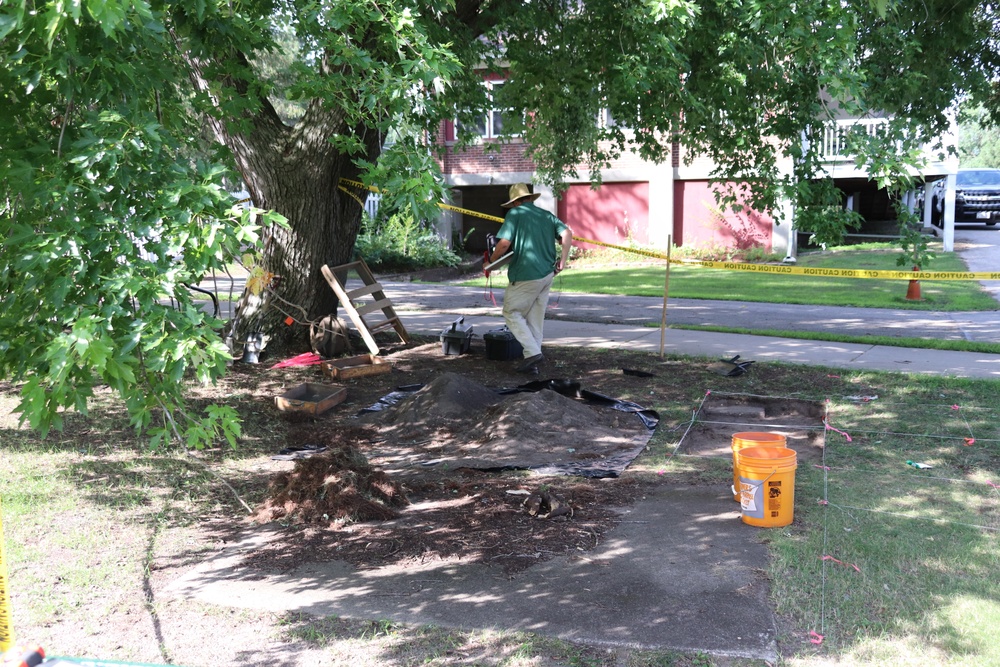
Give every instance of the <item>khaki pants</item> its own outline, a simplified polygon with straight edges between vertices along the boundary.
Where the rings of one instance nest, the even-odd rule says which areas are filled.
[[[544,319],[550,290],[554,277],[554,272],[541,279],[530,281],[520,281],[508,286],[504,294],[503,315],[507,327],[522,346],[524,359],[541,353]]]

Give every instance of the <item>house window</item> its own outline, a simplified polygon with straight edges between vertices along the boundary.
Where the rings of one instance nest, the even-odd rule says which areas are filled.
[[[459,129],[471,130],[475,134],[485,139],[491,139],[503,136],[516,136],[504,131],[505,120],[512,112],[508,109],[491,108],[490,110],[478,118],[475,123],[467,126],[459,122],[455,123]],[[486,84],[488,96],[492,104],[494,96],[504,83],[503,81],[487,81]]]
[[[604,108],[598,112],[596,122],[596,128],[603,130],[615,130],[623,132],[627,135],[631,135],[632,126],[620,117],[614,115],[610,109]]]
[[[601,109],[598,120],[598,127],[603,128],[613,128],[618,126],[618,124],[612,115],[611,111],[608,109]]]

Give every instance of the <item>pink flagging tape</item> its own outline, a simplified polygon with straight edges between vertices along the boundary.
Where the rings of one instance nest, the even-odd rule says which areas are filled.
[[[291,367],[315,365],[321,364],[322,360],[320,356],[311,352],[307,352],[279,362],[268,368],[273,369],[279,369]]]
[[[497,303],[495,298],[493,292],[492,282],[490,281],[484,290],[484,300],[488,300],[491,301],[494,307],[497,307]]]
[[[821,499],[818,502],[819,505],[824,506],[829,504],[829,501]]]
[[[975,442],[975,438],[971,437],[966,437],[965,439],[964,437],[964,442],[965,446],[972,446]]]
[[[826,471],[830,471],[832,469],[828,466],[822,465],[815,465],[815,463],[813,467]]]
[[[813,630],[810,630],[809,635],[810,638],[809,641],[814,644],[819,645],[823,643],[824,636],[817,633]]]
[[[952,411],[953,410],[961,410],[961,407],[957,404],[955,404],[951,406]]]
[[[826,430],[831,430],[839,433],[844,436],[847,442],[852,442],[851,436],[847,433],[832,426],[828,421],[824,420]]]
[[[856,565],[851,563],[847,563],[837,559],[829,555],[825,555],[821,557],[821,560],[826,561],[832,561],[846,567],[850,567],[854,569],[859,573],[861,572],[860,568]]]

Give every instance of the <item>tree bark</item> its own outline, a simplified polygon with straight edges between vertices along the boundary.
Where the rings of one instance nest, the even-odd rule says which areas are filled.
[[[267,230],[259,263],[262,269],[277,276],[269,289],[258,296],[246,290],[237,305],[230,332],[235,342],[244,341],[249,334],[260,332],[273,344],[283,349],[305,348],[308,340],[308,323],[337,312],[337,300],[320,272],[323,265],[335,266],[351,261],[354,242],[360,229],[362,206],[356,199],[338,189],[340,178],[356,179],[359,175],[350,158],[335,151],[312,151],[301,145],[322,140],[334,132],[349,133],[353,128],[344,127],[329,131],[327,123],[315,122],[308,125],[305,118],[290,135],[314,134],[314,137],[287,137],[275,147],[265,146],[247,150],[239,137],[227,138],[227,143],[237,157],[238,165],[256,206],[278,212],[288,219],[288,228],[276,225]],[[378,140],[368,140],[366,159],[374,160],[380,147]],[[285,322],[289,315],[296,321],[290,327]]]
[[[339,152],[328,139],[336,135],[360,137],[364,146],[364,159],[374,161],[381,150],[381,136],[369,127],[349,125],[340,109],[328,108],[315,99],[295,126],[284,125],[268,99],[261,97],[255,112],[245,114],[240,123],[229,123],[221,114],[208,116],[207,122],[216,140],[230,150],[256,207],[277,212],[287,218],[287,227],[273,225],[264,232],[263,250],[257,266],[276,277],[265,291],[255,295],[249,288],[242,294],[226,332],[238,354],[249,335],[262,334],[266,345],[278,350],[301,351],[308,347],[309,322],[337,312],[337,299],[320,272],[324,263],[332,267],[350,261],[364,206],[354,197],[338,189],[340,178],[357,179],[359,174],[352,157]],[[188,56],[192,82],[199,91],[212,96],[203,63]],[[239,95],[248,95],[246,83],[234,78],[223,82]],[[244,55],[236,53],[231,56],[245,63]],[[285,323],[290,315],[295,320],[291,326]],[[213,98],[219,110],[225,106]],[[357,193],[363,203],[366,193]]]

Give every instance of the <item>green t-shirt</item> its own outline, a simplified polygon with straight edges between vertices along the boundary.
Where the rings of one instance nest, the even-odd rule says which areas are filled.
[[[568,229],[566,225],[550,212],[538,207],[532,202],[526,202],[509,210],[496,238],[509,241],[514,255],[508,270],[508,278],[510,282],[516,282],[541,279],[554,270],[557,255],[555,241],[564,230]]]

